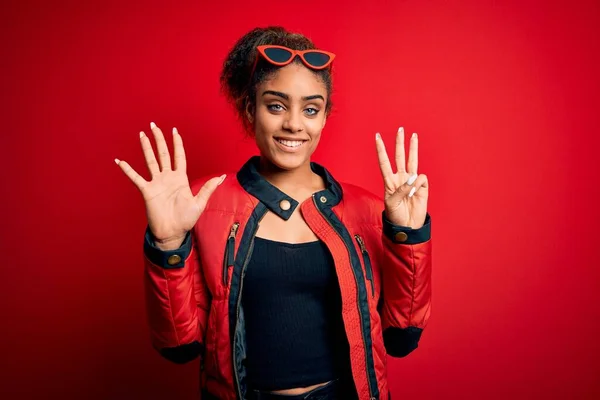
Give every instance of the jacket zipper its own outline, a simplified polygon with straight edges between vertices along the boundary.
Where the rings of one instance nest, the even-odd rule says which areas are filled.
[[[364,336],[363,315],[359,305],[358,310],[361,317],[361,335],[363,338],[363,344],[365,352],[365,366],[368,366],[367,353],[366,342]],[[335,229],[331,223],[319,209],[315,193],[312,197],[314,203],[317,210],[328,224],[329,224],[332,229],[340,238],[344,242],[343,238],[340,235]],[[367,381],[369,389],[369,397],[373,400],[373,391],[372,389],[368,369],[367,372]],[[352,258],[350,252],[346,244],[349,257],[350,263],[352,263]],[[358,281],[357,284],[358,287]]]
[[[223,282],[226,287],[228,284],[228,271],[229,267],[233,266],[234,262],[235,239],[240,223],[236,221],[232,226],[228,237],[225,249],[224,259],[223,266]]]
[[[360,235],[356,234],[355,237],[360,247],[363,256],[365,267],[366,273],[366,277],[370,282],[371,287],[372,291],[372,298],[376,297],[375,296],[375,291],[371,264],[369,254],[362,238]]]
[[[239,377],[237,367],[235,362],[236,334],[237,326],[237,322],[239,318],[239,311],[241,302],[241,298],[243,289],[244,275],[246,267],[251,257],[253,251],[254,245],[254,239],[256,235],[260,222],[266,213],[266,211],[257,221],[252,233],[250,240],[250,246],[245,258],[243,264],[240,275],[240,285],[239,292],[237,297],[236,312],[236,325],[233,334],[232,360],[236,383],[236,388],[238,395],[239,399],[243,399],[240,387],[239,381]]]

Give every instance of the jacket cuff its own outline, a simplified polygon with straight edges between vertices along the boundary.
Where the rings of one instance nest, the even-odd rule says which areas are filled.
[[[148,226],[147,226],[145,234],[144,247],[144,254],[153,264],[166,269],[170,269],[183,268],[186,260],[190,254],[192,249],[191,231],[188,231],[182,244],[178,249],[164,251],[157,247],[154,242],[154,238]]]
[[[418,344],[424,329],[410,326],[406,328],[389,327],[383,331],[384,345],[388,354],[393,357],[404,357],[410,353],[418,347]]]
[[[193,360],[204,353],[204,346],[197,341],[193,341],[195,342],[174,347],[160,349],[159,352],[164,358],[175,363],[180,364],[184,364]]]
[[[431,237],[431,219],[429,213],[426,214],[426,218],[424,224],[421,228],[415,229],[408,227],[393,224],[385,217],[385,210],[382,214],[383,222],[383,232],[393,243],[406,244],[416,244],[428,241]]]

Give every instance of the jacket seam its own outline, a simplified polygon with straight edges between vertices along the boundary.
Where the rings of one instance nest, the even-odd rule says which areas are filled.
[[[424,329],[424,325],[425,317],[429,311],[431,307],[431,303],[430,301],[427,307],[427,308],[423,314],[423,318],[420,322],[420,327],[421,325]]]
[[[210,208],[204,210],[203,213],[210,212],[220,212],[224,214],[231,215],[235,215],[239,214],[230,210],[222,209]]]
[[[407,322],[407,326],[411,326],[413,316],[413,312],[415,300],[416,273],[415,259],[414,254],[414,246],[410,246],[409,248],[411,257],[410,259],[412,274],[412,283],[411,298],[411,302],[408,321]]]
[[[169,306],[169,313],[171,320],[172,325],[174,329],[175,337],[177,345],[178,346],[180,345],[180,341],[178,333],[176,327],[174,319],[172,303],[171,302],[171,291],[169,283],[169,280],[166,274],[164,269],[162,269],[162,272],[165,279],[167,283],[167,292],[166,290],[167,299]]]
[[[348,225],[355,227],[368,228],[373,228],[378,229],[382,231],[384,229],[383,228],[382,224],[378,224],[371,222],[355,223],[353,222]]]

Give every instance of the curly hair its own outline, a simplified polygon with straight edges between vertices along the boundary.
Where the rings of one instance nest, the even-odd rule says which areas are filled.
[[[255,109],[256,90],[258,85],[270,78],[277,71],[278,67],[267,62],[260,57],[254,75],[250,76],[251,70],[258,55],[257,46],[268,44],[284,46],[297,50],[307,50],[316,48],[312,41],[302,34],[290,32],[280,26],[271,26],[264,28],[256,28],[247,33],[238,40],[228,54],[224,62],[220,77],[221,89],[230,103],[234,106],[236,113],[247,133],[252,133],[253,126],[246,116],[246,110],[248,105]],[[330,69],[311,71],[320,78],[325,85],[327,93],[327,101],[325,109],[326,116],[331,111],[332,103],[330,99],[332,90],[332,77]],[[301,63],[297,56],[292,62]]]

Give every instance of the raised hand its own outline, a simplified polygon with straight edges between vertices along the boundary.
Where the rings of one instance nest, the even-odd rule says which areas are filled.
[[[138,188],[142,194],[146,207],[146,211],[149,227],[155,238],[155,243],[162,248],[176,248],[180,246],[187,232],[191,230],[198,220],[213,192],[225,180],[225,175],[208,180],[195,197],[192,193],[186,171],[186,159],[182,139],[176,128],[173,128],[174,162],[174,169],[171,168],[171,160],[168,147],[162,132],[155,124],[151,123],[151,130],[154,136],[159,157],[160,165],[157,161],[150,140],[144,133],[140,132],[141,145],[148,169],[152,178],[149,183],[141,176],[125,161],[115,160],[117,164]]]
[[[380,167],[384,182],[384,200],[386,217],[394,224],[418,229],[424,225],[427,213],[428,181],[425,174],[417,175],[418,161],[418,137],[416,133],[411,137],[410,143],[408,163],[405,165],[404,128],[399,128],[396,139],[396,152],[395,159],[397,170],[394,174],[382,139],[379,133],[376,134],[376,146]]]

